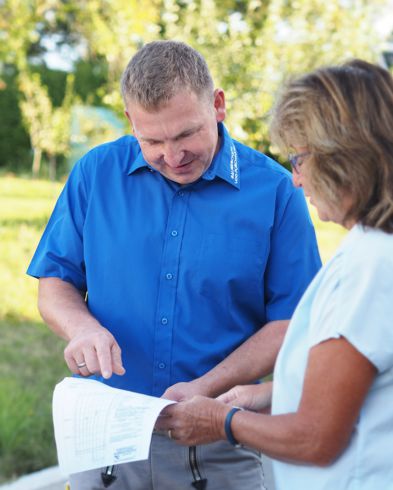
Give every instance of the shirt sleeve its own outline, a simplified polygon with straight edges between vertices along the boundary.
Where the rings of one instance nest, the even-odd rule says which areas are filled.
[[[284,179],[281,184],[277,196],[277,200],[275,224],[271,234],[270,252],[265,277],[266,303],[266,311],[267,321],[291,318],[296,307],[307,287],[321,266],[315,233],[302,190],[294,188],[290,179]]]
[[[377,368],[380,373],[393,366],[393,330],[392,326],[393,310],[393,262],[391,258],[370,253],[367,257],[350,257],[346,255],[339,257],[322,284],[315,298],[311,315],[310,336],[311,346],[331,338],[344,337]]]
[[[59,197],[36,251],[26,273],[36,278],[45,277],[57,277],[74,285],[78,290],[87,291],[83,248],[83,228],[87,207],[87,194],[82,165],[80,160],[74,167],[62,192]]]

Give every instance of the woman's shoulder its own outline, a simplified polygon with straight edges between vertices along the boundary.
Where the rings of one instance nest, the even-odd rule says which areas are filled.
[[[393,266],[393,234],[389,234],[384,231],[359,225],[356,225],[348,234],[341,248],[341,253],[343,257],[343,264],[355,266],[361,264],[363,268],[367,264],[371,265],[384,264],[389,268]]]
[[[332,259],[324,266],[320,289],[328,294],[334,291],[338,292],[341,299],[347,301],[348,296],[354,296],[363,291],[380,290],[385,292],[393,290],[393,234],[389,234],[379,230],[364,227],[356,224],[348,233]]]

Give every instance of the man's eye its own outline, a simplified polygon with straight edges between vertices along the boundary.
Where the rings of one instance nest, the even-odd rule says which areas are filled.
[[[176,140],[181,140],[189,137],[193,135],[195,133],[191,132],[190,133],[186,133],[181,135],[176,138]]]

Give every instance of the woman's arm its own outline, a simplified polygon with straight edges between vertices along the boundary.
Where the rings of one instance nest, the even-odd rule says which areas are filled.
[[[195,395],[202,395],[214,397],[228,390],[235,385],[254,382],[272,372],[278,353],[280,349],[290,320],[278,320],[269,322],[242,344],[226,358],[216,366],[202,376],[190,382],[180,382],[170,387],[163,393],[162,397],[177,401],[183,401]]]
[[[376,374],[376,368],[343,337],[336,339],[331,339],[314,346],[310,351],[301,400],[297,412],[273,416],[244,411],[236,412],[232,420],[231,426],[234,437],[240,443],[257,449],[274,458],[291,462],[306,463],[324,466],[333,462],[345,448],[348,443],[362,405]],[[226,438],[224,427],[225,419],[230,407],[222,402],[201,397],[195,397],[189,401],[165,408],[165,420],[166,428],[172,430],[172,437],[182,444],[194,445]]]

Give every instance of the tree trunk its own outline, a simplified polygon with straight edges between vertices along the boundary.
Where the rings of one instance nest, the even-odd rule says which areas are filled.
[[[49,178],[52,182],[55,181],[56,177],[56,156],[52,154],[52,155],[49,156]]]
[[[34,155],[32,167],[32,172],[33,178],[37,178],[40,170],[41,162],[42,152],[41,148],[34,148],[33,151],[34,151]]]

